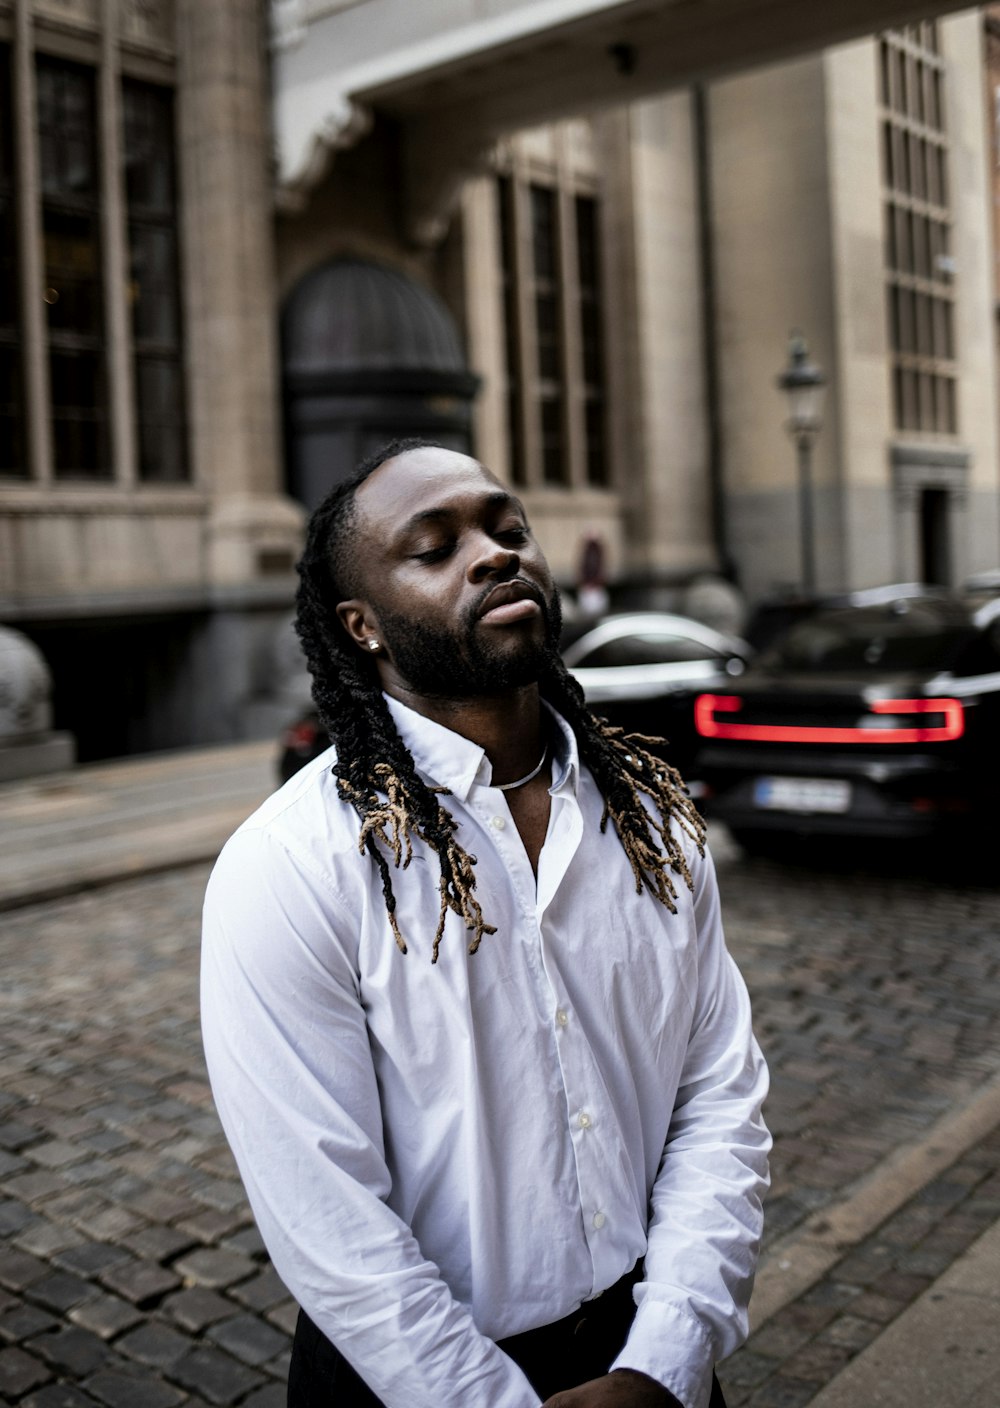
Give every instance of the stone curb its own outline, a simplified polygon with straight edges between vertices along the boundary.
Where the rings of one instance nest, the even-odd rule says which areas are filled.
[[[0,869],[0,914],[104,886],[213,860],[229,836],[278,783],[274,772],[275,744],[267,740],[94,764],[0,787],[0,847],[7,846],[5,862]]]
[[[996,1272],[1000,1259],[1000,1221],[987,1231],[860,1355],[849,1363],[810,1401],[809,1408],[854,1408],[861,1403],[876,1408],[940,1408],[950,1405],[984,1404],[995,1400],[997,1376],[1000,1372],[1000,1300]]]
[[[27,879],[23,886],[9,883],[0,889],[0,914],[67,897],[89,890],[214,860],[225,842],[253,809],[254,803],[249,800],[246,805],[231,809],[215,818],[205,834],[187,843],[177,841],[158,847],[155,838],[140,838],[139,846],[151,845],[148,853],[143,849],[123,856],[109,857],[106,863],[89,863],[85,869],[57,871],[48,876]]]
[[[785,1306],[808,1291],[852,1248],[862,1241],[930,1181],[953,1164],[1000,1123],[1000,1076],[992,1078],[962,1109],[940,1119],[921,1140],[895,1151],[840,1201],[810,1216],[801,1227],[771,1248],[758,1274],[750,1309],[752,1331],[756,1331]]]

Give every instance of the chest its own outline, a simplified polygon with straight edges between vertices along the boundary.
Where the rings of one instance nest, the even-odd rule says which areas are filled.
[[[527,860],[533,873],[537,878],[540,855],[548,832],[552,808],[552,801],[546,779],[540,779],[525,787],[505,794],[505,799],[514,828],[524,849]]]
[[[371,886],[358,954],[369,1027],[377,1047],[412,1073],[453,1070],[466,1058],[511,1074],[522,1051],[528,1062],[561,1039],[559,1013],[573,1012],[574,1029],[592,1052],[604,1051],[608,1063],[652,1067],[687,1033],[698,983],[698,944],[690,896],[681,885],[674,914],[645,890],[639,893],[619,838],[611,828],[601,833],[599,808],[591,816],[554,805],[541,838],[529,829],[527,842],[509,816],[498,812],[460,830],[463,845],[476,857],[476,895],[486,921],[496,928],[470,956],[468,935],[458,914],[448,913],[438,963],[431,965],[430,953],[439,913],[440,868],[436,856],[421,846],[405,874],[394,873],[398,920],[410,951],[405,957],[396,950],[385,917],[381,885]],[[538,845],[534,874],[529,847]]]

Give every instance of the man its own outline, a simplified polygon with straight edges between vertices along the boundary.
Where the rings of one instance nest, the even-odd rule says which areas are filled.
[[[298,627],[333,748],[292,779],[235,834],[220,857],[206,897],[202,1016],[213,1091],[273,1264],[302,1306],[288,1381],[291,1407],[482,1408],[704,1408],[722,1403],[712,1366],[742,1340],[757,1249],[769,1138],[759,1115],[767,1077],[751,1033],[746,991],[724,947],[715,882],[700,820],[675,774],[634,739],[592,717],[558,657],[559,599],[520,502],[472,458],[408,441],[373,458],[314,513],[300,570]]]

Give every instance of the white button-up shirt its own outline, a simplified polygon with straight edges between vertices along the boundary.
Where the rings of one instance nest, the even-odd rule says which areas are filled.
[[[429,958],[439,910],[438,857],[418,840],[409,869],[391,872],[406,956],[395,947],[374,862],[358,852],[359,817],[338,796],[329,753],[309,765],[266,802],[228,842],[213,872],[205,905],[202,1024],[213,1091],[263,1237],[284,1284],[389,1408],[537,1408],[539,1396],[493,1341],[561,1318],[617,1281],[644,1255],[645,1279],[636,1287],[637,1316],[615,1367],[636,1369],[662,1382],[689,1408],[707,1405],[712,1365],[742,1342],[758,1244],[769,1137],[760,1117],[767,1073],[752,1034],[746,989],[724,945],[713,865],[688,844],[695,893],[678,877],[676,915],[636,887],[617,833],[599,830],[603,801],[567,726],[558,718],[549,825],[535,877],[483,749],[390,699],[390,710],[423,778],[446,788],[461,844],[478,859],[476,893],[493,933],[471,957],[462,920],[450,912],[437,966]]]

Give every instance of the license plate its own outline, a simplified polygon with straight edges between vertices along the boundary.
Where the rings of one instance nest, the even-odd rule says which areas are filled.
[[[803,813],[819,813],[836,814],[848,812],[851,801],[851,784],[845,780],[775,777],[762,777],[755,780],[753,792],[754,803],[758,808]]]

